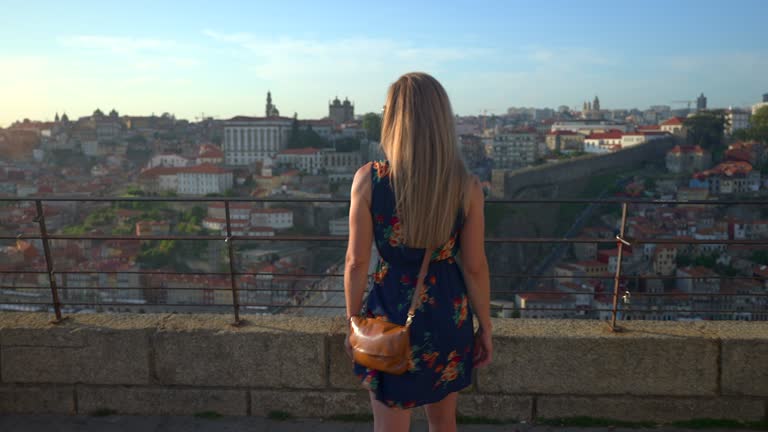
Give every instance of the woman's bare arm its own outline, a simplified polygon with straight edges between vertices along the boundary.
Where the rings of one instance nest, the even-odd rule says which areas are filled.
[[[367,276],[371,254],[371,249],[373,238],[373,226],[370,211],[371,193],[372,185],[370,176],[371,164],[367,163],[356,172],[351,189],[350,211],[349,216],[349,239],[345,262],[344,285],[347,318],[359,313],[362,306],[362,301],[367,285]]]
[[[460,254],[462,269],[467,287],[469,298],[473,309],[482,330],[491,332],[490,313],[490,289],[489,268],[485,252],[484,223],[484,194],[479,180],[474,177],[468,190],[468,207],[467,214],[461,235]]]

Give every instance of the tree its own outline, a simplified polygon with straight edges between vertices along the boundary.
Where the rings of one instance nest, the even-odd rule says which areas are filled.
[[[364,115],[362,121],[362,126],[366,131],[368,139],[377,142],[381,140],[381,135],[382,119],[380,115],[371,112]]]
[[[757,110],[750,120],[750,138],[761,141],[768,144],[768,106],[763,106]]]
[[[701,111],[691,117],[684,119],[684,125],[687,130],[687,142],[691,145],[698,145],[711,151],[721,147],[723,143],[726,120],[724,112],[720,111]]]

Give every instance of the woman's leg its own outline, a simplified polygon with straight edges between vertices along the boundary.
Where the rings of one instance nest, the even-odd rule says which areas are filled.
[[[382,402],[377,400],[373,392],[369,392],[374,419],[374,432],[408,432],[410,427],[411,410],[407,409],[391,408]]]
[[[440,401],[435,403],[425,405],[425,409],[429,425],[429,432],[454,432],[457,430],[456,423],[457,392],[452,392]]]

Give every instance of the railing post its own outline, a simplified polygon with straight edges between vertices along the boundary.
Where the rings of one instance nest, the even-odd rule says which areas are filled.
[[[52,299],[53,306],[55,314],[55,319],[50,322],[58,325],[64,319],[61,314],[61,305],[58,293],[56,279],[54,274],[53,265],[49,243],[48,235],[44,217],[44,212],[41,199],[36,199],[35,201],[37,214],[35,219],[39,226],[46,264],[46,268],[48,276]]]
[[[224,243],[227,243],[230,281],[233,299],[234,319],[233,326],[240,326],[242,322],[239,317],[239,298],[235,274],[234,254],[232,233],[230,217],[230,204],[229,200],[224,200],[225,208],[225,215],[227,231],[227,236]]]
[[[612,316],[610,326],[611,331],[617,332],[622,330],[616,326],[616,321],[618,304],[620,280],[621,276],[623,255],[623,245],[630,245],[624,238],[626,224],[627,210],[628,206],[626,202],[622,202],[622,214],[619,234],[616,236],[617,240],[617,257],[616,270],[614,280],[614,287],[612,311]]]

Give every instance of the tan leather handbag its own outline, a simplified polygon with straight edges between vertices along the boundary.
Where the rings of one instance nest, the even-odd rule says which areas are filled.
[[[416,311],[419,306],[426,276],[431,256],[431,249],[426,249],[424,258],[417,279],[417,285],[413,294],[405,325],[400,325],[375,318],[360,316],[351,316],[350,321],[351,325],[350,344],[353,349],[353,360],[364,367],[400,376],[408,370],[411,351],[409,336],[409,329]]]

